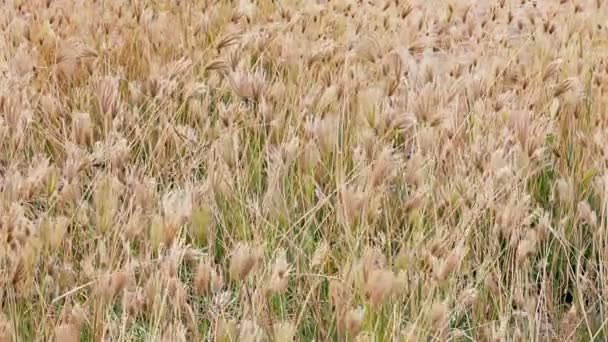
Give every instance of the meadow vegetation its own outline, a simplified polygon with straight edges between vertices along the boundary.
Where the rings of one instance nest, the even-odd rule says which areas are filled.
[[[608,93],[608,3],[604,0],[197,0],[3,0],[0,9],[0,341],[446,341],[535,341],[604,340],[608,339]]]

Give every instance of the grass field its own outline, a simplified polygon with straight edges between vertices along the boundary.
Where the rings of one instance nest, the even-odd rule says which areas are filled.
[[[608,337],[608,4],[606,0],[238,0],[2,0],[0,10],[0,341],[549,341],[605,341]]]

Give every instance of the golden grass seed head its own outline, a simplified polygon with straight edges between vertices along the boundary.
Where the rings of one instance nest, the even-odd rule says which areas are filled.
[[[171,191],[165,194],[162,199],[162,204],[164,223],[167,229],[173,231],[188,221],[191,217],[193,210],[193,194],[187,189],[180,189]]]
[[[537,234],[535,230],[529,229],[526,234],[519,243],[516,252],[516,260],[520,263],[524,262],[527,258],[535,252],[537,247],[538,238]]]
[[[392,271],[384,269],[375,269],[370,272],[364,286],[364,296],[375,309],[388,300],[390,296],[392,296],[396,289],[397,281],[395,274]]]
[[[344,186],[341,192],[342,215],[346,228],[351,228],[357,224],[361,218],[362,212],[364,208],[365,202],[367,196],[363,190],[357,189],[351,186]]]
[[[39,103],[42,113],[52,120],[56,119],[60,115],[61,115],[63,111],[61,105],[56,97],[50,94],[45,94],[40,98]]]
[[[464,246],[461,244],[456,247],[451,251],[447,255],[441,262],[440,266],[436,271],[435,276],[439,281],[443,281],[458,268],[466,252]]]
[[[310,266],[311,267],[313,268],[318,267],[322,267],[325,263],[327,260],[330,253],[330,247],[328,242],[326,241],[322,241],[317,247],[311,259]]]
[[[336,313],[339,313],[343,309],[350,299],[349,297],[349,291],[346,284],[343,281],[332,279],[329,284],[329,289],[328,293],[330,301],[334,308]]]
[[[484,282],[485,288],[489,288],[488,289],[493,296],[499,296],[500,292],[500,290],[498,280],[495,274],[494,273],[490,273],[485,277]]]
[[[251,247],[249,243],[243,242],[239,242],[234,248],[231,254],[229,270],[231,279],[238,281],[244,281],[252,270],[258,265],[262,258],[262,249]]]
[[[208,261],[202,260],[199,264],[197,268],[194,280],[194,286],[198,294],[202,296],[206,296],[209,293],[211,282],[212,265]]]
[[[107,120],[108,118],[112,118],[116,115],[121,104],[121,101],[119,89],[119,78],[107,76],[98,81],[96,92],[98,106],[98,110],[103,120]]]
[[[434,302],[428,309],[427,316],[428,322],[431,328],[438,332],[444,329],[446,325],[448,317],[449,312],[449,308],[445,302]]]
[[[543,72],[542,77],[543,82],[545,82],[549,79],[558,74],[563,63],[562,59],[558,58],[547,65],[547,66]]]
[[[567,205],[574,200],[574,187],[571,180],[562,178],[557,180],[555,187],[555,193],[557,197],[562,203],[563,205]]]
[[[271,274],[269,278],[266,286],[266,290],[268,294],[281,294],[285,292],[288,286],[291,268],[290,264],[286,261],[286,252],[283,250],[279,250],[276,258],[272,267]]]
[[[50,228],[49,234],[47,238],[49,244],[52,249],[56,249],[60,248],[64,240],[65,236],[68,231],[68,228],[70,224],[70,219],[64,216],[59,216],[55,218],[55,219]]]
[[[111,302],[115,298],[123,293],[123,290],[128,287],[131,281],[131,275],[126,271],[116,271],[118,272],[109,273],[102,276],[98,284],[98,292],[101,296],[102,299],[106,302]]]
[[[345,331],[347,332],[349,336],[356,336],[360,332],[364,322],[365,316],[365,309],[362,307],[359,307],[348,310],[343,318],[344,322]]]
[[[591,207],[587,201],[582,201],[578,203],[577,208],[577,213],[579,217],[583,220],[583,222],[587,224],[593,228],[596,228],[598,224],[597,214],[596,213]]]
[[[218,268],[216,268],[212,269],[211,276],[211,291],[214,293],[218,293],[224,286],[225,285],[224,280],[224,275],[222,270]]]
[[[91,118],[90,114],[85,112],[76,112],[72,114],[72,132],[74,141],[79,144],[88,144],[92,143],[93,136],[94,130],[94,125]]]

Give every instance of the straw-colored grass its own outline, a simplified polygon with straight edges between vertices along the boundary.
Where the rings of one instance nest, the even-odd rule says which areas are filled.
[[[608,95],[608,3],[604,0],[239,0],[3,0],[0,11],[0,341],[397,341],[533,341],[604,340],[608,338]]]

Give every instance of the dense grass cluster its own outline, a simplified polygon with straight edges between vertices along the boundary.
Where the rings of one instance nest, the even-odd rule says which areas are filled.
[[[555,340],[608,339],[608,92],[608,3],[604,0],[239,0],[3,0],[0,11],[0,341],[137,341],[302,341]]]

